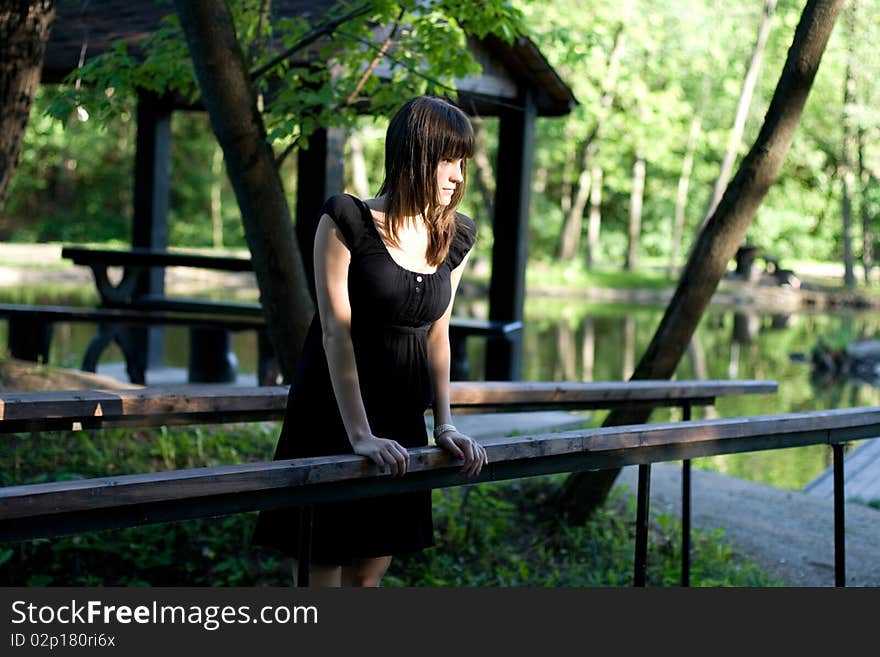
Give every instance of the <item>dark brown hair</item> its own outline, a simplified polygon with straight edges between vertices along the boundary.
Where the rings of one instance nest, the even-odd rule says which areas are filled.
[[[421,215],[426,223],[429,235],[426,256],[429,265],[438,266],[445,260],[456,230],[455,210],[463,197],[466,184],[466,160],[474,154],[474,132],[467,115],[448,99],[432,96],[419,96],[405,103],[390,121],[385,141],[385,176],[379,194],[386,194],[385,213],[385,233],[394,246],[399,246],[397,235],[406,218]],[[462,182],[458,184],[449,205],[438,205],[437,166],[444,159],[462,159]]]

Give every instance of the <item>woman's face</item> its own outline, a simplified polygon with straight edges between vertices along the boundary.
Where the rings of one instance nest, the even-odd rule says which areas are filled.
[[[437,172],[437,186],[439,197],[438,201],[440,205],[448,205],[451,201],[457,186],[463,182],[462,167],[464,161],[460,158],[444,158],[438,163]]]

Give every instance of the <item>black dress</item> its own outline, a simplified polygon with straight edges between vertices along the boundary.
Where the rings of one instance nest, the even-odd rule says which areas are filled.
[[[394,439],[407,448],[428,445],[424,414],[433,397],[427,358],[427,332],[447,308],[451,295],[450,274],[473,246],[477,229],[472,219],[457,213],[457,231],[447,257],[434,274],[417,273],[401,267],[392,259],[373,222],[372,215],[364,201],[343,193],[327,200],[321,210],[335,221],[351,253],[348,286],[352,317],[351,333],[360,387],[371,431],[379,437]],[[311,559],[318,564],[349,564],[353,559],[398,554],[418,550],[434,545],[430,490],[315,505],[313,517]],[[319,317],[316,312],[308,333],[289,393],[286,414],[275,453],[275,460],[352,452],[331,385]],[[260,511],[252,540],[254,544],[274,546],[294,558],[298,553],[299,508]]]

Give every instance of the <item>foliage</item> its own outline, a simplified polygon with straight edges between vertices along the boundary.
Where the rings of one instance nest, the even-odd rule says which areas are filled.
[[[22,242],[79,241],[130,239],[130,208],[132,204],[132,176],[134,148],[134,125],[131,114],[121,113],[107,119],[102,129],[83,112],[73,113],[65,126],[46,115],[51,100],[47,87],[41,87],[36,95],[20,161],[14,177],[4,215],[0,220],[0,238]]]
[[[469,485],[434,491],[437,547],[425,551],[421,556],[395,560],[385,582],[389,586],[629,586],[632,574],[634,502],[621,489],[597,515],[583,526],[569,526],[546,504],[560,477],[542,477],[495,484]],[[97,532],[11,544],[0,550],[0,584],[8,586],[233,586],[290,585],[288,562],[275,552],[249,544],[256,513]],[[0,473],[1,485],[166,469],[203,466],[270,458],[278,428],[274,422],[185,429],[131,430],[13,435],[0,448],[3,462],[11,465]],[[733,554],[719,533],[694,533],[691,582],[698,586],[761,586],[777,584]],[[660,586],[677,586],[679,523],[661,516],[651,530],[648,583]]]
[[[640,152],[648,162],[640,257],[667,259],[671,253],[672,217],[692,118],[702,119],[687,198],[681,258],[686,253],[704,212],[725,149],[749,55],[755,39],[762,4],[674,0],[663,4],[641,0],[553,0],[405,2],[371,1],[368,12],[343,24],[330,36],[257,77],[265,104],[264,117],[277,152],[304,141],[317,125],[344,125],[364,137],[371,192],[379,187],[382,165],[381,142],[385,117],[407,95],[429,91],[447,93],[454,79],[475,74],[476,65],[463,46],[466,34],[496,33],[506,39],[527,32],[580,101],[569,116],[540,118],[537,127],[529,257],[534,262],[553,262],[569,196],[575,191],[586,140],[599,125],[596,160],[603,172],[599,268],[619,268],[625,251],[633,161]],[[41,89],[28,130],[22,159],[0,227],[0,237],[20,241],[129,239],[134,87],[172,91],[192,99],[196,92],[177,21],[172,15],[150,41],[142,61],[121,47],[91,60],[64,85]],[[786,259],[808,257],[825,262],[842,258],[840,172],[843,117],[848,117],[861,137],[861,178],[854,194],[853,217],[866,217],[875,234],[880,198],[880,118],[877,86],[878,62],[871,49],[878,37],[880,4],[853,0],[853,29],[835,28],[780,178],[767,195],[746,238]],[[220,186],[224,246],[243,245],[235,201],[224,176],[208,167],[216,146],[205,117],[177,114],[174,120],[174,165],[170,233],[173,246],[212,246],[210,188]],[[803,7],[802,0],[780,0],[774,15],[761,73],[739,151],[743,153],[757,134]],[[254,2],[232,1],[241,46],[253,71],[270,61],[273,51],[293,45],[323,21],[301,18],[260,25]],[[480,224],[479,250],[484,256],[492,245],[491,218],[475,185],[471,167],[471,186],[462,208]],[[390,28],[400,19],[396,44],[377,65],[388,83],[373,75],[360,80],[380,48],[369,29],[372,24]],[[610,51],[619,32],[623,47],[612,104],[605,110],[601,103]],[[855,90],[852,102],[843,107],[843,82],[848,50],[853,50]],[[494,160],[498,126],[486,119],[488,157]],[[281,173],[289,195],[296,186],[290,157]],[[311,52],[333,65],[334,77],[308,63]],[[854,250],[860,253],[863,238],[860,226],[853,230]],[[336,11],[343,12],[360,5],[339,2]],[[46,119],[46,112],[64,120],[63,124]]]
[[[286,146],[292,142],[306,144],[310,134],[319,126],[353,125],[360,112],[389,116],[400,104],[400,99],[421,93],[455,94],[453,80],[480,73],[478,65],[464,44],[467,34],[483,35],[494,32],[509,41],[522,32],[520,12],[510,4],[496,0],[474,3],[455,0],[427,3],[411,1],[366,0],[355,4],[356,13],[348,3],[330,4],[326,14],[310,20],[300,16],[267,21],[261,20],[259,3],[229,0],[242,50],[265,102],[264,118],[270,144]],[[138,90],[177,94],[195,102],[199,92],[178,18],[173,13],[162,20],[162,26],[145,41],[140,55],[132,55],[121,42],[108,52],[92,58],[70,76],[68,82],[81,81],[80,85],[65,87],[49,110],[52,115],[65,121],[80,106],[102,119],[127,111]],[[375,27],[399,25],[393,45],[384,56],[387,78],[362,74],[380,52]],[[297,47],[328,23],[349,17],[310,48]],[[278,62],[278,50],[292,53]]]
[[[635,529],[632,519],[635,515],[634,496],[617,488],[605,506],[583,525],[571,525],[550,506],[553,490],[562,481],[558,475],[435,491],[438,545],[424,554],[394,561],[386,580],[388,585],[435,586],[629,586],[632,582]],[[691,581],[693,586],[762,586],[779,584],[735,556],[724,542],[721,532],[697,533],[693,539]],[[647,582],[651,586],[678,586],[680,582],[680,522],[666,515],[655,518],[651,526]]]

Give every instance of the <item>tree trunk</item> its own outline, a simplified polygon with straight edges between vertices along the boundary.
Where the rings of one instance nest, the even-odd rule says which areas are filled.
[[[350,158],[352,169],[352,184],[356,195],[365,200],[371,196],[368,179],[366,161],[363,144],[359,131],[353,130],[349,133],[348,142],[350,149]]]
[[[212,176],[210,191],[210,205],[213,233],[213,247],[219,249],[223,247],[222,197],[222,187],[221,180],[223,160],[223,151],[218,145],[214,150],[211,172]]]
[[[55,14],[55,0],[1,0],[0,5],[0,213],[2,213],[8,196],[11,180],[20,156],[31,106],[40,81],[42,65],[51,27]]]
[[[476,175],[474,177],[477,188],[482,198],[483,205],[488,217],[494,217],[495,175],[488,153],[486,143],[487,139],[486,130],[482,120],[473,120],[473,125],[475,133],[475,147],[473,161]]]
[[[693,118],[690,129],[677,190],[673,224],[671,252],[668,271],[669,277],[674,277],[677,271],[679,254],[681,250],[681,241],[684,229],[685,215],[690,178],[692,173],[697,141],[701,132],[702,120],[701,114],[697,114]]]
[[[870,214],[868,210],[871,178],[869,172],[865,167],[864,160],[865,132],[861,127],[858,132],[857,144],[858,152],[858,178],[860,182],[860,216],[862,228],[862,261],[864,273],[864,281],[866,286],[871,285],[871,276],[874,263],[874,240]]]
[[[266,134],[227,3],[210,0],[176,0],[176,7],[187,41],[204,102],[215,134],[223,151],[227,172],[240,208],[246,238],[251,254],[270,339],[285,380],[290,380],[314,311],[282,184]]]
[[[591,178],[588,164],[594,156],[596,151],[595,144],[591,142],[586,147],[583,159],[583,166],[579,175],[576,188],[577,192],[571,202],[571,207],[563,222],[557,255],[560,260],[572,260],[579,250],[582,230],[584,209],[591,189]]]
[[[546,192],[549,175],[549,167],[543,163],[538,165],[534,172],[532,188],[534,194],[543,194]]]
[[[637,268],[640,239],[645,180],[646,174],[646,166],[644,158],[641,154],[637,154],[633,168],[632,187],[630,202],[630,217],[628,233],[628,249],[624,269],[631,271]]]
[[[590,208],[588,222],[588,241],[585,260],[587,270],[592,269],[597,258],[601,224],[601,207],[603,176],[603,171],[600,166],[594,164],[591,174]]]
[[[705,214],[701,224],[701,230],[715,210],[728,183],[741,142],[747,116],[754,90],[761,68],[762,56],[770,30],[771,20],[778,0],[765,0],[757,41],[753,50],[744,81],[736,112],[734,124],[730,134],[726,153]]]
[[[673,297],[650,343],[635,370],[632,380],[668,379],[672,377],[720,280],[769,188],[777,178],[799,122],[825,47],[844,0],[809,0],[804,9],[784,66],[759,135],[722,197],[714,213],[698,236]],[[567,511],[572,522],[581,522],[604,502],[619,472],[619,468],[570,475],[560,491],[559,507]],[[652,408],[641,407],[611,411],[603,426],[645,423],[650,417]]]
[[[847,56],[845,70],[842,126],[843,124],[843,138],[840,168],[841,184],[841,199],[842,237],[844,272],[844,286],[849,289],[855,288],[854,259],[852,240],[852,194],[855,189],[855,176],[853,168],[853,155],[855,135],[851,113],[854,96],[855,81],[853,73],[854,41],[852,11],[847,11],[844,17],[844,24],[846,28]]]
[[[621,24],[615,34],[613,47],[609,57],[599,107],[600,111],[591,133],[585,140],[581,148],[583,153],[581,164],[581,171],[578,177],[577,191],[571,203],[571,207],[563,223],[557,255],[561,260],[571,260],[579,251],[584,211],[594,182],[589,173],[598,150],[598,139],[605,115],[609,112],[615,95],[620,62],[623,52],[623,28]],[[593,259],[589,256],[588,261]]]
[[[566,144],[565,159],[563,165],[560,205],[564,216],[567,216],[571,209],[573,201],[572,195],[573,191],[573,184],[572,179],[574,166],[576,158],[575,148],[570,146],[574,142],[572,125],[574,120],[570,117],[566,122],[564,143]]]

